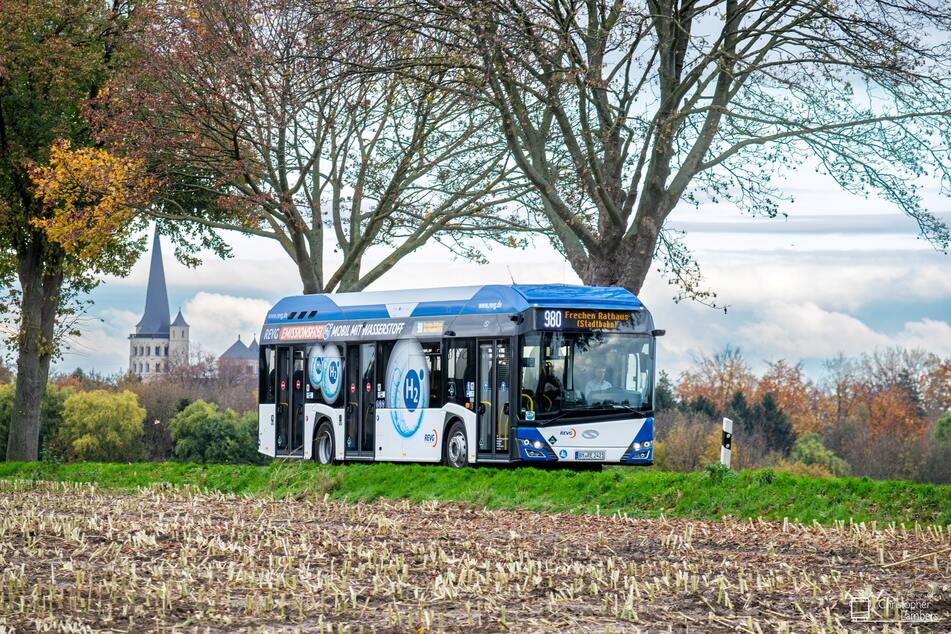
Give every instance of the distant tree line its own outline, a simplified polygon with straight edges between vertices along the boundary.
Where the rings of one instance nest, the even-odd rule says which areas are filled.
[[[674,381],[662,371],[655,385],[655,469],[692,472],[719,460],[721,418],[726,416],[734,420],[733,467],[739,469],[767,467],[810,476],[858,476],[951,483],[951,360],[917,351],[889,349],[853,358],[838,357],[828,360],[822,380],[808,380],[800,365],[781,360],[767,364],[766,371],[757,376],[737,348],[731,347],[701,358]],[[43,459],[119,461],[166,460],[259,464],[269,460],[258,452],[257,379],[241,373],[214,372],[209,361],[182,366],[169,375],[144,382],[134,376],[100,377],[79,371],[55,377],[47,389],[41,411],[40,451]],[[0,439],[12,407],[14,385],[0,385]]]
[[[771,466],[817,474],[907,479],[951,483],[951,360],[919,351],[888,349],[854,358],[839,356],[826,361],[823,379],[816,381],[806,378],[801,365],[782,360],[770,363],[762,375],[756,376],[737,348],[728,347],[715,355],[701,357],[695,366],[683,372],[676,383],[662,371],[656,387],[658,466],[674,470],[693,470],[708,462],[718,461],[721,417],[730,417],[734,422],[733,463],[740,468]]]

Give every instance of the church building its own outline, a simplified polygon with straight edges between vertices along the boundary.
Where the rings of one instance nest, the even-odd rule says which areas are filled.
[[[231,369],[234,373],[252,376],[257,376],[258,368],[259,346],[254,335],[250,345],[244,343],[239,335],[236,341],[219,357],[218,362],[219,370],[226,368]]]
[[[180,310],[174,320],[170,320],[170,311],[159,236],[157,230],[154,235],[144,314],[129,337],[130,343],[130,372],[144,379],[153,378],[167,373],[172,366],[186,364],[189,359],[189,327]]]

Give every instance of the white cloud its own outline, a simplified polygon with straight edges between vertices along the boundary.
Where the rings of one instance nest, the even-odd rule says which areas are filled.
[[[951,323],[926,318],[919,321],[907,322],[895,338],[897,344],[907,348],[919,348],[946,357],[951,357]]]
[[[841,312],[827,310],[813,303],[791,303],[773,302],[756,311],[753,319],[742,324],[736,329],[737,342],[767,359],[785,358],[796,360],[807,358],[828,358],[840,353],[853,356],[888,347],[918,348],[943,356],[951,356],[951,324],[945,321],[926,319],[906,322],[900,331],[893,335],[873,329],[857,317]]]
[[[126,368],[128,364],[129,346],[128,338],[140,316],[134,312],[112,308],[106,308],[81,320],[79,325],[81,333],[79,337],[69,338],[64,347],[63,359],[57,363],[57,367],[68,371],[76,367],[112,374]]]
[[[246,343],[259,332],[271,303],[263,300],[209,292],[199,292],[183,306],[182,313],[190,325],[190,337],[192,349],[200,349],[204,352],[217,357],[235,341],[239,334]]]
[[[930,301],[951,297],[951,277],[948,273],[947,262],[924,263],[906,255],[864,261],[855,257],[827,256],[797,256],[793,254],[751,255],[730,254],[698,255],[706,286],[717,292],[721,302],[733,306],[752,306],[771,301],[794,302],[813,302],[824,307],[853,311],[865,305],[877,302],[886,294],[890,300],[919,300]],[[935,258],[947,258],[938,253]]]
[[[847,355],[854,355],[894,344],[893,339],[873,330],[857,318],[845,313],[826,310],[811,302],[800,303],[772,302],[755,312],[754,320],[740,325],[736,331],[737,339],[741,345],[755,350],[767,358],[783,357],[789,359],[798,359],[812,357],[831,357],[841,352]]]

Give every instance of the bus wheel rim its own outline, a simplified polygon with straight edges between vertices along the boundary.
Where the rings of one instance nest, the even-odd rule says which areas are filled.
[[[319,457],[320,462],[324,464],[329,463],[330,455],[330,436],[327,431],[323,431],[320,436],[318,447]]]
[[[461,465],[465,458],[466,449],[465,446],[465,437],[461,432],[457,432],[450,437],[449,448],[449,454],[450,462],[454,465]]]

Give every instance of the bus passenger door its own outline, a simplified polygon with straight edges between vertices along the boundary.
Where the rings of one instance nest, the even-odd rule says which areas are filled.
[[[293,349],[293,369],[291,387],[291,398],[290,455],[303,456],[305,413],[305,394],[306,366],[304,348],[298,347]]]
[[[347,458],[372,458],[374,454],[375,404],[376,388],[375,365],[375,344],[347,345],[346,372],[346,423],[345,454]]]
[[[276,396],[275,429],[275,439],[276,455],[288,455],[291,439],[291,429],[292,403],[291,393],[292,371],[292,348],[286,347],[278,347],[276,358]]]
[[[509,434],[511,414],[509,393],[511,386],[509,373],[510,363],[509,345],[507,341],[478,341],[478,392],[477,447],[479,455],[485,458],[507,459],[510,455]]]

